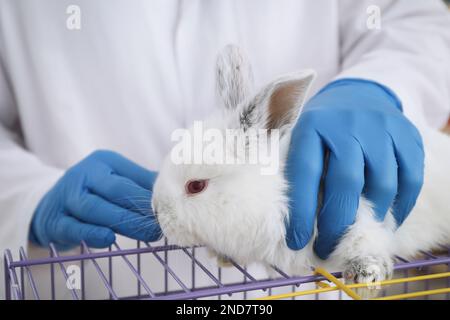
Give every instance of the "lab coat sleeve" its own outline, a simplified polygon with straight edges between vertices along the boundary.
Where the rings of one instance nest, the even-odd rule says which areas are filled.
[[[339,4],[339,28],[341,52],[341,72],[337,78],[361,78],[375,81],[388,87],[394,91],[402,103],[405,115],[418,126],[430,126],[436,128],[441,128],[447,123],[450,110],[450,15],[442,0],[373,0],[367,1],[341,0]],[[381,24],[377,25],[377,17],[379,13]]]
[[[11,89],[8,82],[7,71],[1,57],[0,49],[0,252],[2,257],[5,249],[9,248],[16,256],[19,246],[26,247],[30,222],[34,211],[39,201],[62,174],[62,170],[46,165],[24,147],[23,139],[21,139],[19,117]]]

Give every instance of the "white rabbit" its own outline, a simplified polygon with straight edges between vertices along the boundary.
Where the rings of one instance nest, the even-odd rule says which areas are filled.
[[[283,167],[289,144],[291,128],[297,120],[315,72],[310,70],[294,73],[279,79],[268,85],[257,94],[253,96],[251,69],[247,59],[237,47],[229,45],[219,56],[217,66],[217,86],[223,105],[222,112],[203,122],[204,128],[218,128],[223,132],[227,129],[240,129],[240,134],[245,135],[249,129],[279,129],[280,167],[278,174],[261,174],[261,165],[246,162],[236,165],[207,163],[199,164],[175,163],[170,155],[164,162],[154,187],[152,205],[164,234],[172,243],[183,246],[196,245],[206,245],[219,255],[231,258],[243,265],[255,262],[276,266],[290,275],[302,275],[311,272],[311,267],[322,266],[333,271],[344,270],[344,275],[351,281],[370,284],[391,277],[394,255],[410,257],[422,250],[432,249],[440,244],[450,244],[450,173],[450,138],[436,131],[426,130],[422,132],[427,151],[425,182],[422,193],[414,210],[402,226],[397,231],[393,217],[389,212],[383,224],[375,220],[371,204],[366,199],[361,198],[356,221],[341,240],[335,251],[326,262],[314,256],[312,246],[313,240],[301,251],[291,251],[285,243],[285,220],[288,216],[287,183],[283,174]],[[234,142],[211,141],[215,148],[231,158],[238,158]]]

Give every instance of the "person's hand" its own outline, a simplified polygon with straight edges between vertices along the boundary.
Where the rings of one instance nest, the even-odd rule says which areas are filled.
[[[32,241],[41,246],[46,246],[51,242],[63,249],[68,249],[77,245],[84,240],[88,246],[99,248],[107,247],[115,241],[115,232],[138,240],[147,241],[156,241],[163,235],[151,210],[151,204],[152,187],[157,174],[145,169],[116,153],[109,151],[96,151],[73,167],[69,169],[50,191],[43,197],[34,213],[30,229],[30,237]]]
[[[315,253],[324,260],[328,257],[348,227],[354,223],[361,194],[373,202],[377,219],[384,220],[386,214],[391,206],[398,226],[402,224],[414,206],[423,184],[424,154],[422,139],[417,129],[403,114],[400,102],[390,90],[374,82],[357,79],[343,79],[330,84],[308,102],[293,131],[286,172],[290,187],[289,193],[291,210],[287,227],[286,241],[289,248],[299,250],[307,245],[313,234],[316,210],[320,209],[317,218],[318,235],[314,244]],[[323,174],[323,204],[318,208],[318,197]],[[325,163],[326,154],[329,162]]]

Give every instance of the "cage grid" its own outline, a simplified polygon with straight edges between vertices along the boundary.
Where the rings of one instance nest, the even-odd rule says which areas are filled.
[[[355,299],[361,299],[353,290],[366,285],[358,284],[347,285],[341,280],[342,272],[331,273],[320,268],[313,270],[309,276],[291,277],[277,267],[272,267],[276,277],[257,279],[244,267],[230,259],[231,267],[242,276],[243,281],[227,283],[221,278],[222,268],[218,266],[216,274],[196,257],[196,249],[201,247],[185,248],[167,244],[167,241],[159,245],[137,241],[135,248],[122,249],[116,242],[105,251],[94,252],[82,241],[79,254],[61,255],[52,243],[49,247],[49,257],[29,260],[23,247],[19,249],[18,259],[14,260],[11,250],[6,250],[4,255],[5,273],[5,294],[7,300],[42,299],[32,270],[32,266],[48,266],[50,271],[50,299],[56,299],[56,285],[55,276],[59,270],[65,280],[69,281],[69,273],[65,264],[74,262],[80,264],[81,287],[78,289],[67,287],[63,289],[70,292],[71,298],[75,300],[86,300],[85,266],[88,261],[92,264],[97,276],[107,291],[109,299],[143,299],[154,300],[163,299],[180,300],[210,298],[220,298],[225,295],[231,296],[236,293],[242,293],[245,300],[248,292],[259,292],[257,299],[269,300],[280,299],[294,299],[298,297],[311,296],[318,300],[323,293],[336,291],[340,300],[345,296]],[[383,290],[380,299],[388,300],[418,298],[440,295],[446,300],[450,300],[450,247],[444,247],[439,255],[428,252],[422,252],[422,259],[409,261],[397,255],[395,267],[396,275],[394,279],[377,283]],[[132,274],[136,285],[136,295],[120,296],[113,282],[113,258],[122,260]],[[163,290],[155,290],[149,282],[144,279],[142,256],[152,256],[163,269],[164,285]],[[178,252],[188,258],[192,284],[187,284],[170,265],[168,258],[169,252]],[[200,270],[210,281],[212,286],[195,286],[196,270]],[[402,292],[392,295],[386,295],[386,288],[393,285],[402,285]],[[410,292],[411,284],[424,282],[424,290]],[[437,273],[424,273],[428,268],[439,266],[447,271]],[[440,285],[445,282],[442,288],[430,288],[430,283],[435,280],[440,280]],[[289,287],[289,293],[274,294],[273,289]],[[169,278],[176,283],[178,289],[169,289]],[[99,261],[107,259],[106,270],[100,266]],[[31,294],[25,295],[25,281],[27,281]],[[410,276],[411,271],[421,271],[421,275]],[[305,288],[305,284],[313,284],[314,288]],[[135,256],[135,262],[130,261],[130,256]]]

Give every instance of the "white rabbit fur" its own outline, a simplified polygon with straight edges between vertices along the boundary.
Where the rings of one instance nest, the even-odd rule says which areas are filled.
[[[314,71],[308,70],[283,77],[264,88],[256,97],[252,97],[252,81],[250,64],[236,46],[227,46],[219,56],[217,66],[217,76],[218,90],[224,106],[223,111],[203,123],[205,128],[241,128],[248,125],[263,128],[274,126],[281,130],[280,144],[281,148],[279,173],[274,175],[262,175],[260,165],[250,164],[231,165],[185,164],[174,164],[169,156],[165,161],[155,184],[152,204],[162,229],[170,242],[183,246],[204,244],[220,255],[229,257],[244,265],[255,262],[276,266],[292,275],[301,275],[310,272],[311,267],[322,266],[334,271],[343,270],[348,279],[363,283],[369,283],[383,280],[391,276],[393,267],[392,256],[412,257],[421,250],[428,250],[450,242],[450,173],[450,137],[430,129],[422,130],[426,151],[426,164],[425,183],[415,208],[403,225],[397,231],[393,217],[390,212],[383,223],[375,221],[371,204],[361,197],[356,222],[349,229],[329,259],[322,261],[314,255],[312,247],[313,239],[303,250],[295,251],[288,249],[285,240],[285,220],[288,216],[287,183],[283,175],[283,167],[290,139],[290,131],[297,118],[311,82],[315,75]],[[192,196],[186,195],[185,182],[196,179],[209,180],[205,191]],[[278,113],[270,106],[277,94],[285,94],[279,102]],[[233,146],[227,145],[224,151],[233,156]],[[246,112],[253,106],[252,112]]]

